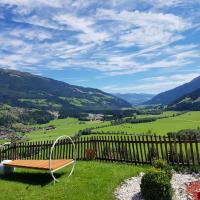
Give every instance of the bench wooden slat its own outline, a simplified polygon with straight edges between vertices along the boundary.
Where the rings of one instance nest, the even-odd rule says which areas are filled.
[[[8,163],[6,163],[3,165],[10,167],[27,168],[32,169],[45,170],[49,170],[49,160],[14,160]],[[75,161],[72,159],[66,159],[64,160],[52,160],[51,163],[51,169],[54,170],[55,170],[62,167],[68,164],[71,164]]]

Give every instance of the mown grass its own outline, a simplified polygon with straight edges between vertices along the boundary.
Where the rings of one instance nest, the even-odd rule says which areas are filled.
[[[53,200],[57,199],[62,200],[70,199],[68,200],[97,200],[95,199],[110,200],[115,199],[114,192],[117,186],[125,179],[129,177],[137,175],[140,172],[144,171],[150,167],[146,166],[137,166],[125,164],[121,164],[93,162],[85,162],[81,161],[76,164],[75,173],[71,177],[67,178],[67,174],[69,171],[69,167],[64,169],[57,173],[57,177],[61,181],[54,186],[51,178],[49,174],[45,174],[44,172],[27,170],[22,170],[18,169],[14,174],[5,176],[0,179],[0,199],[13,200],[19,199],[22,200],[31,200],[29,199],[39,200],[44,199]]]
[[[167,132],[180,131],[178,130],[187,129],[195,129],[199,127],[200,125],[200,113],[199,111],[195,111],[193,112],[188,112],[184,114],[178,116],[161,119],[156,120],[156,121],[145,123],[132,124],[128,123],[115,126],[111,126],[103,128],[96,129],[93,131],[110,131],[108,132],[122,131],[127,132],[131,134],[146,133],[153,133],[161,135],[166,135]]]

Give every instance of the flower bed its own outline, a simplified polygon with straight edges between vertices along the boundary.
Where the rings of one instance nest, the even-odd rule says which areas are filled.
[[[199,200],[200,198],[200,179],[199,181],[191,182],[187,184],[186,189],[188,194],[191,198],[191,199],[195,200]]]

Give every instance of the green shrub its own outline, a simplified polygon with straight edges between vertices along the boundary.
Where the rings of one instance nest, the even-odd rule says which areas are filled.
[[[147,172],[142,178],[141,185],[140,184],[142,197],[146,200],[171,200],[172,198],[172,189],[169,176],[167,175],[165,171],[162,171],[154,168]]]
[[[164,170],[166,174],[167,174],[170,179],[171,179],[173,174],[172,171],[173,168],[171,166],[167,166]]]
[[[200,167],[198,166],[184,166],[174,165],[173,168],[175,171],[183,173],[200,173]]]
[[[153,160],[152,164],[155,168],[164,169],[169,166],[168,165],[168,164],[166,160],[158,159],[160,160]]]
[[[158,169],[164,170],[171,180],[172,176],[172,167],[168,165],[168,164],[166,160],[158,159],[160,160],[154,160],[152,163],[153,166]]]

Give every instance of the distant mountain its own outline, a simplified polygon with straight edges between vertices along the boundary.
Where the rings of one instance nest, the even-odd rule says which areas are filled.
[[[187,95],[187,94],[192,92],[197,89],[200,88],[200,76],[187,83],[173,89],[169,90],[165,92],[163,92],[157,95],[150,100],[145,103],[147,104],[157,104],[168,105],[175,101],[183,96]]]
[[[169,108],[173,109],[174,110],[195,110],[200,111],[200,88],[180,98],[174,102],[170,105],[169,104]]]
[[[128,102],[132,104],[133,106],[142,104],[143,103],[149,100],[156,95],[152,94],[148,94],[140,93],[141,94],[135,93],[125,93],[127,94],[115,93],[117,94],[113,94],[116,96],[123,99]]]
[[[82,87],[68,84],[67,83],[47,78],[41,76],[33,75],[29,73],[11,70],[0,69],[0,104],[6,104],[17,107],[30,108],[34,108],[43,110],[56,111],[73,109],[84,110],[113,109],[117,109],[127,107],[131,107],[131,105],[126,101],[97,89],[89,88]]]

